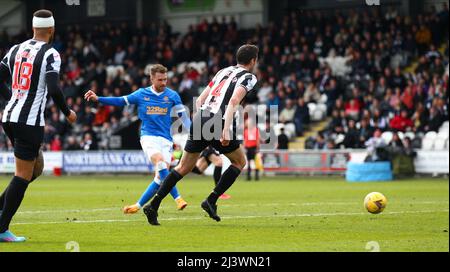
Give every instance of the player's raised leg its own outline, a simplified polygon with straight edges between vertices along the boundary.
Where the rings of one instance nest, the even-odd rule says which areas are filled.
[[[169,154],[162,155],[163,152],[153,152],[151,148],[152,144],[142,139],[142,145],[145,153],[149,155],[153,165],[155,166],[155,178],[152,182],[147,188],[142,195],[136,204],[124,207],[123,211],[126,214],[133,214],[138,212],[155,194],[161,186],[161,181],[169,175],[168,168],[168,163],[163,160],[168,160]],[[177,209],[182,210],[187,206],[187,202],[182,198],[175,186],[170,192],[177,204]]]
[[[199,175],[202,175],[206,169],[207,169],[209,165],[205,158],[203,157],[199,157],[199,158],[196,163],[196,164],[191,172]]]
[[[148,222],[152,225],[159,225],[157,218],[158,215],[157,212],[163,199],[165,198],[176,184],[179,181],[186,175],[192,171],[198,158],[200,153],[190,153],[185,151],[179,165],[174,168],[163,182],[161,186],[156,194],[150,203],[143,208],[144,212],[148,218]]]
[[[220,221],[220,218],[217,214],[217,205],[216,205],[218,198],[228,190],[239,176],[246,163],[245,156],[241,147],[230,153],[224,154],[231,160],[231,164],[221,177],[218,183],[206,200],[202,202],[201,206],[208,214],[211,218],[217,221]]]
[[[152,198],[159,188],[160,184],[160,181],[155,174],[155,177],[143,193],[139,199],[136,203],[132,205],[126,206],[122,209],[125,214],[135,214]]]
[[[211,162],[214,166],[214,170],[213,175],[215,186],[218,183],[221,177],[222,173],[223,162],[221,157],[219,153],[213,148],[210,146],[202,151],[199,158],[196,163],[195,167],[193,168],[192,172],[201,176],[211,164]],[[225,194],[218,197],[221,199],[229,199],[232,197]]]
[[[165,142],[161,147],[161,154],[154,158],[152,158],[152,161],[158,161],[159,164],[161,160],[166,163],[165,164],[164,173],[163,175],[160,170],[157,174],[160,181],[159,184],[160,187],[162,181],[166,178],[169,173],[170,163],[172,159],[173,142]],[[170,193],[173,198],[175,201],[178,210],[183,210],[188,205],[186,201],[181,197],[181,195],[175,185],[171,190]]]

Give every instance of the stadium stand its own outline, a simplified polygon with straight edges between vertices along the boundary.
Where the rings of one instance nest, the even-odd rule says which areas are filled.
[[[332,141],[335,148],[362,148],[375,129],[380,128],[385,136],[397,129],[413,141],[413,146],[428,149],[448,149],[448,32],[444,35],[435,29],[448,29],[448,4],[445,11],[421,14],[414,18],[399,15],[391,17],[376,10],[359,12],[310,11],[288,13],[280,22],[272,22],[266,27],[259,26],[254,29],[241,29],[233,18],[226,22],[220,22],[216,19],[189,26],[184,33],[173,33],[168,23],[130,26],[124,23],[118,25],[108,24],[95,25],[87,30],[75,25],[57,33],[53,46],[62,54],[62,86],[69,105],[80,115],[77,124],[71,128],[51,103],[46,110],[47,124],[45,135],[45,150],[78,149],[87,150],[121,148],[109,142],[112,134],[132,123],[136,113],[134,107],[116,108],[86,104],[81,97],[85,90],[91,89],[104,96],[128,94],[140,86],[148,85],[148,65],[154,63],[161,63],[170,69],[170,87],[178,91],[185,105],[192,106],[192,100],[218,70],[234,63],[234,52],[243,40],[261,47],[258,92],[247,97],[247,104],[277,105],[284,118],[274,129],[277,134],[282,126],[292,142],[304,141],[300,148],[328,148],[332,145],[315,144],[318,138],[325,142]],[[0,55],[4,55],[11,45],[28,37],[28,32],[11,37],[4,30],[0,35]],[[0,150],[12,149],[3,135],[0,140]],[[432,138],[430,132],[439,132],[439,137]]]

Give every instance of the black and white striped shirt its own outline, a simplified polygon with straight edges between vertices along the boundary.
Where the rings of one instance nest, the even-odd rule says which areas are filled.
[[[59,53],[47,43],[31,39],[12,47],[0,64],[7,67],[11,76],[11,87],[12,95],[10,100],[6,106],[3,115],[2,122],[22,123],[33,126],[45,126],[44,115],[48,94],[46,79],[46,73],[59,73],[60,70],[61,60]]]
[[[239,87],[243,87],[249,92],[253,89],[257,82],[257,77],[248,71],[241,67],[235,66],[231,66],[218,72],[213,79],[209,86],[211,90],[203,105],[201,107],[202,110],[206,110],[210,112],[215,114],[219,113],[223,115],[225,114],[226,107],[232,97],[235,90]]]

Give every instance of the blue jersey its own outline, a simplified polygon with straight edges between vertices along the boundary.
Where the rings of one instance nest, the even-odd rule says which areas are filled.
[[[178,117],[178,113],[184,112],[185,110],[184,106],[178,93],[166,87],[163,92],[157,93],[151,86],[146,88],[141,88],[129,95],[123,97],[127,105],[133,104],[138,106],[138,118],[142,121],[141,130],[141,136],[159,136],[172,141],[171,129],[172,117]]]

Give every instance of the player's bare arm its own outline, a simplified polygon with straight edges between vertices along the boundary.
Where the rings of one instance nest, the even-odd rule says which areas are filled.
[[[203,91],[199,97],[197,98],[196,102],[196,106],[194,110],[194,115],[195,113],[195,111],[201,107],[204,103],[209,95],[211,89],[208,85]]]
[[[240,86],[235,91],[232,96],[226,109],[224,117],[225,117],[225,122],[222,134],[221,143],[224,146],[228,146],[229,144],[231,132],[231,127],[233,119],[234,114],[236,111],[238,106],[247,94],[247,90],[244,87]]]

